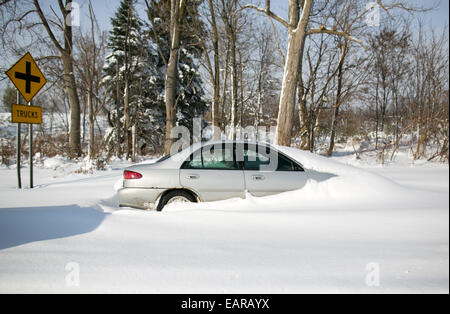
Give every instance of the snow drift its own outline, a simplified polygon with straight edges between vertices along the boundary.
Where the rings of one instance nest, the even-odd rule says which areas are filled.
[[[448,293],[448,236],[448,166],[422,167],[406,165],[396,168],[375,166],[362,170],[304,152],[279,148],[299,160],[309,171],[310,180],[304,189],[262,198],[250,197],[211,203],[191,204],[177,204],[161,212],[118,208],[113,185],[119,186],[123,168],[130,163],[118,160],[105,171],[77,172],[84,163],[62,164],[56,159],[46,163],[52,168],[36,167],[36,189],[16,189],[16,169],[0,169],[0,277],[0,292],[5,293],[106,293],[302,293],[342,293],[431,292]],[[376,287],[366,285],[367,265],[380,265],[381,285]],[[79,264],[80,281],[78,286],[67,285],[67,265]],[[397,184],[379,174],[401,183]],[[27,171],[23,171],[25,183]]]

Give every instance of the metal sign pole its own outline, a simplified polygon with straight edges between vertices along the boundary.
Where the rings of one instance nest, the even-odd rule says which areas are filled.
[[[18,188],[21,189],[22,188],[21,177],[21,123],[18,123],[17,126],[17,149],[16,147],[17,155],[17,172],[18,184]],[[21,103],[20,102],[20,94],[18,90],[17,92],[17,104]]]
[[[29,157],[30,175],[30,189],[34,188],[33,187],[33,124],[30,123],[29,126]],[[30,102],[27,104],[30,106],[32,105],[30,100]]]

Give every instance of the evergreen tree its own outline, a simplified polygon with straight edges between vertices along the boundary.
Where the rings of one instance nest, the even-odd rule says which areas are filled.
[[[8,86],[6,86],[2,91],[2,105],[3,103],[2,109],[6,112],[11,112],[12,104],[18,103],[17,102],[17,91],[14,87]]]
[[[148,26],[143,23],[137,16],[134,5],[136,0],[122,0],[117,12],[111,20],[112,27],[108,43],[111,53],[106,57],[104,69],[104,83],[108,86],[110,98],[112,103],[109,118],[111,128],[107,135],[110,151],[115,149],[118,155],[122,154],[124,145],[128,157],[130,157],[132,144],[132,129],[136,130],[137,145],[140,150],[160,144],[160,134],[162,127],[160,122],[164,114],[163,101],[163,78],[157,66],[158,62],[158,57],[155,47],[149,40]]]

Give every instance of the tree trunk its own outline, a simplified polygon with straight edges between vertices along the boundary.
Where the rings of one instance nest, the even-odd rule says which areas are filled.
[[[239,92],[240,90],[239,101],[240,107],[239,112],[240,110],[239,125],[241,129],[243,127],[244,111],[244,92],[243,85],[244,87],[243,76],[243,70],[242,55],[240,50],[238,50],[239,56]],[[242,134],[239,136],[243,136]]]
[[[377,151],[378,147],[378,140],[379,122],[379,78],[377,74],[376,92],[375,107],[376,105],[375,111],[376,119],[376,123],[375,138],[376,136],[375,143],[375,148]]]
[[[80,105],[78,96],[77,92],[76,83],[74,75],[73,62],[72,56],[64,53],[62,55],[62,60],[64,72],[64,79],[65,89],[67,94],[70,107],[70,117],[69,140],[69,156],[72,158],[81,156],[81,148],[80,115]]]
[[[89,138],[88,155],[90,159],[94,159],[95,131],[94,117],[93,100],[93,95],[92,90],[88,90],[88,110],[89,130]]]
[[[171,133],[172,129],[175,125],[176,99],[176,90],[178,75],[177,71],[178,67],[178,49],[171,49],[169,61],[166,73],[165,95],[166,99],[166,122],[165,143],[164,150],[165,154],[169,154],[170,150],[173,140],[171,137]]]
[[[309,121],[309,116],[307,108],[307,103],[306,101],[307,97],[307,93],[304,84],[302,75],[303,71],[303,57],[306,37],[304,37],[300,49],[299,65],[298,90],[299,115],[300,127],[300,137],[301,141],[300,145],[300,149],[305,150],[310,150],[310,143],[309,130],[308,126],[310,122]]]
[[[66,23],[64,25],[64,51],[62,54],[62,60],[64,72],[64,80],[70,106],[71,122],[69,136],[70,157],[77,157],[81,156],[81,145],[80,138],[81,140],[80,125],[80,106],[76,82],[74,74],[73,59],[72,51],[73,47],[72,34],[72,27]],[[70,1],[66,0],[66,7]]]
[[[303,86],[299,86],[298,92],[299,110],[300,132],[301,143],[300,144],[300,149],[305,150],[310,150],[309,135],[309,131],[308,127],[309,123],[309,116],[307,108],[306,100],[306,96],[307,96],[304,90]],[[299,80],[299,85],[303,85],[303,80]]]
[[[231,49],[231,54],[232,58],[231,63],[231,128],[230,126],[231,132],[231,139],[234,140],[236,139],[236,118],[237,96],[237,87],[238,83],[237,78],[237,68],[236,59],[235,42],[236,41],[232,40]]]
[[[124,127],[124,131],[127,148],[127,159],[131,158],[132,152],[132,145],[131,132],[130,125],[129,104],[129,89],[128,76],[127,74],[125,80],[124,101],[124,116],[125,120]]]
[[[178,81],[178,64],[180,44],[180,22],[184,16],[186,3],[185,0],[171,0],[170,35],[170,56],[166,71],[165,90],[166,120],[166,126],[164,150],[165,154],[169,154],[173,141],[171,137],[171,133],[176,121],[176,93]]]
[[[254,123],[256,131],[256,139],[258,142],[259,138],[259,133],[258,129],[261,124],[263,116],[262,103],[263,92],[262,88],[263,62],[260,62],[259,67],[258,75],[257,96],[257,111],[255,119],[255,123]]]
[[[303,50],[310,13],[313,1],[311,0],[305,0],[304,2],[302,14],[297,26],[296,29],[289,29],[288,46],[281,93],[280,98],[277,131],[277,142],[279,145],[290,146],[291,142],[291,134],[293,126],[293,117],[294,113],[300,61],[303,56]],[[291,26],[293,24],[292,20],[298,18],[291,11],[290,13]],[[290,3],[289,7],[294,6],[294,4]]]
[[[235,6],[235,0],[230,6],[230,8],[227,7],[227,12],[224,13],[223,17],[225,25],[225,29],[226,33],[229,43],[229,53],[231,57],[231,66],[230,64],[231,72],[231,103],[230,114],[231,118],[230,125],[231,134],[230,135],[231,139],[236,140],[236,123],[237,119],[236,111],[237,107],[238,89],[238,75],[236,55],[236,42],[237,40],[236,17],[233,16],[231,8]]]
[[[225,108],[227,101],[227,86],[228,82],[229,56],[229,45],[227,44],[224,74],[223,78],[222,93],[222,98],[221,119],[221,129],[225,131],[226,122],[225,115]]]
[[[329,147],[327,153],[328,156],[332,156],[334,150],[335,142],[336,128],[337,120],[339,113],[340,106],[335,106],[334,110],[333,115],[331,126],[330,142]]]
[[[132,151],[131,158],[132,162],[136,162],[137,150],[137,128],[135,123],[131,128],[132,147]]]
[[[73,52],[72,27],[66,23],[64,25],[64,50],[62,54],[62,60],[64,72],[64,79],[66,91],[69,100],[71,115],[71,122],[69,136],[70,157],[77,157],[81,156],[81,145],[80,138],[81,140],[80,125],[80,105],[78,95],[76,82],[74,74],[73,59],[72,50]],[[70,1],[66,0],[66,8]]]
[[[120,83],[119,76],[119,65],[117,61],[116,63],[116,114],[116,129],[117,135],[116,133],[117,141],[117,157],[121,157],[122,152],[121,148],[120,129],[120,118],[119,114],[120,110],[120,90],[119,81]]]
[[[86,101],[83,105],[82,111],[83,111],[81,124],[82,126],[81,140],[81,144],[83,147],[85,143],[86,131],[86,117],[88,109],[87,108],[87,104]]]
[[[330,142],[329,147],[327,153],[328,156],[332,156],[334,149],[335,144],[336,128],[339,112],[340,107],[341,105],[343,77],[343,67],[346,54],[347,50],[347,44],[343,44],[341,48],[341,54],[340,61],[338,65],[338,71],[337,75],[338,82],[337,89],[336,102],[334,108],[333,116],[331,126]]]
[[[208,0],[209,7],[211,16],[212,38],[213,49],[214,55],[214,79],[213,94],[212,115],[213,135],[213,139],[216,140],[220,139],[220,133],[218,132],[219,124],[219,114],[220,92],[220,80],[219,47],[219,40],[214,8],[212,0]]]

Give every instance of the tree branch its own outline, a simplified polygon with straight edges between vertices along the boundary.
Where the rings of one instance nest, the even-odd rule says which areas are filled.
[[[270,9],[270,7],[265,7],[267,8],[263,9],[251,4],[244,5],[246,6],[241,7],[241,10],[248,8],[253,9],[257,11],[265,14],[269,17],[275,20],[287,28],[290,28],[291,26],[286,20],[272,12]]]
[[[148,1],[149,0],[145,0],[145,3],[147,7],[147,16],[150,22],[151,23],[153,36],[157,46],[158,52],[163,61],[164,64],[167,69],[168,63],[162,51],[161,45],[159,41],[158,36],[156,32],[156,26],[155,28],[154,18],[152,14],[151,13],[151,7]]]
[[[45,56],[37,58],[35,58],[35,61],[38,62],[43,60],[54,59],[61,59],[61,56],[51,55],[47,56]]]
[[[35,3],[36,10],[39,16],[40,17],[45,28],[52,41],[56,47],[61,53],[65,51],[58,41],[52,31],[48,23],[46,18],[43,13],[39,4],[38,0],[34,0],[34,5]]]
[[[273,32],[273,35],[277,49],[279,54],[282,59],[282,64],[285,65],[285,56],[282,51],[279,44],[278,39],[278,38],[275,26],[272,19],[269,16],[268,18],[271,24]]]
[[[331,29],[326,28],[325,26],[321,26],[320,28],[314,28],[307,31],[307,35],[318,34],[328,34],[343,37],[348,40],[356,43],[366,50],[368,49],[363,43],[363,42],[347,33]]]

